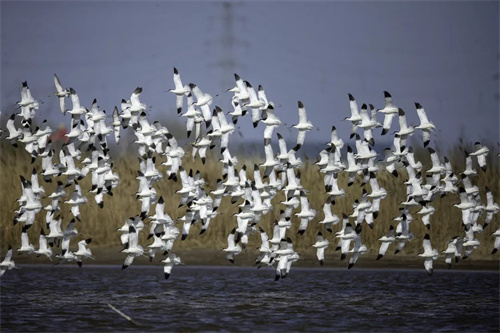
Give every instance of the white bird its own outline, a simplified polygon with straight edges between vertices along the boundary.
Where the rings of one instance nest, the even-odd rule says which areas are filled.
[[[462,173],[463,175],[470,176],[476,176],[477,174],[477,170],[473,168],[472,156],[466,151],[464,151],[465,155],[465,169]]]
[[[411,146],[407,148],[407,152],[404,156],[409,164],[416,172],[420,172],[422,169],[422,164],[420,161],[416,162],[414,154],[413,146],[412,148]]]
[[[272,146],[270,142],[264,144],[265,158],[266,158],[265,162],[260,164],[261,167],[265,167],[264,174],[264,178],[267,178],[276,167],[280,166],[280,162],[279,161],[275,156],[273,152]]]
[[[12,144],[16,147],[17,147],[17,143],[13,140],[17,140],[19,139],[23,136],[23,132],[21,128],[16,128],[14,123],[15,121],[15,114],[12,114],[8,121],[7,122],[6,126],[9,133],[9,135],[4,139],[11,141]]]
[[[279,248],[275,252],[276,256],[276,260],[278,263],[276,269],[275,281],[279,280],[279,278],[285,278],[289,273],[292,262],[298,260],[298,255],[293,249],[293,244],[291,239],[288,236],[287,239],[281,239],[279,244]]]
[[[53,211],[47,213],[48,216],[51,217],[50,220],[48,218],[47,222],[49,229],[49,233],[46,237],[48,244],[52,247],[55,242],[59,243],[62,238],[63,238],[64,234],[61,228],[61,225],[62,221],[60,217],[56,218],[51,218],[53,217],[54,213]]]
[[[226,248],[222,249],[222,251],[226,252],[226,258],[232,263],[234,263],[234,259],[233,256],[238,254],[241,253],[242,249],[240,245],[235,243],[235,240],[236,228],[233,228],[230,234],[228,235],[227,240],[228,244]]]
[[[394,242],[396,240],[394,234],[394,228],[391,224],[389,230],[387,234],[380,238],[378,240],[382,242],[381,246],[380,246],[378,255],[376,259],[376,260],[380,260],[385,254],[390,244]]]
[[[70,261],[77,260],[79,259],[74,255],[74,252],[70,251],[69,248],[63,248],[61,254],[56,255],[55,257],[60,259],[59,260],[56,264],[56,265],[66,261]]]
[[[307,228],[309,221],[310,221],[314,218],[316,214],[316,210],[312,209],[310,209],[309,202],[309,201],[304,191],[300,190],[300,199],[301,211],[297,213],[294,215],[300,218],[300,223],[298,231],[298,234],[302,235],[305,231]]]
[[[419,118],[420,122],[420,124],[414,128],[422,130],[423,136],[423,144],[426,148],[430,141],[430,133],[435,129],[435,125],[431,122],[428,119],[424,109],[419,103],[415,103],[416,108],[417,110],[417,114]]]
[[[30,90],[28,86],[27,81],[23,81],[25,82],[22,82],[21,95],[21,101],[17,102],[17,106],[18,104],[21,108],[26,107],[30,108],[28,109],[30,110],[34,109],[38,109],[39,105],[39,102],[34,99],[31,94]],[[29,118],[24,117],[26,120],[32,118],[35,114],[31,113]]]
[[[337,130],[335,126],[332,126],[331,131],[330,142],[327,143],[327,145],[331,147],[334,146],[335,148],[340,150],[344,145],[344,143],[343,139],[338,136],[338,134]]]
[[[70,132],[65,134],[65,136],[71,139],[72,138],[79,138],[84,132],[85,131],[81,129],[85,126],[84,125],[83,119],[77,120],[73,122],[73,117],[72,119],[72,123]]]
[[[351,123],[352,128],[351,131],[350,138],[352,138],[356,132],[357,128],[357,126],[362,120],[361,116],[360,116],[358,107],[357,103],[352,94],[348,94],[349,99],[350,109],[351,116],[349,117],[344,118],[344,120],[352,122]]]
[[[475,207],[476,205],[469,197],[464,188],[460,186],[459,191],[459,193],[460,203],[452,205],[457,208],[459,208],[462,212],[462,222],[464,226],[468,229],[471,225],[472,221],[471,220],[471,209]]]
[[[44,255],[52,261],[52,257],[51,259],[53,253],[52,248],[48,246],[48,244],[46,236],[43,228],[42,227],[40,231],[39,244],[39,249],[33,252],[39,256]]]
[[[447,264],[447,268],[449,269],[451,268],[453,257],[457,263],[460,258],[460,255],[457,256],[458,249],[456,244],[460,244],[460,247],[463,242],[464,241],[457,236],[455,236],[448,242],[448,246],[445,250],[440,253],[445,255],[445,263]]]
[[[157,131],[156,127],[150,124],[144,111],[143,111],[139,114],[138,118],[138,122],[137,124],[138,126],[134,128],[135,133],[139,133],[143,135],[144,136],[151,136]]]
[[[76,116],[81,115],[86,113],[86,109],[85,108],[81,106],[80,102],[79,97],[76,92],[73,88],[70,88],[70,95],[72,103],[72,109],[68,110],[65,111],[69,113],[73,116]]]
[[[29,240],[27,232],[28,228],[29,227],[23,226],[22,232],[21,235],[21,246],[17,251],[19,254],[26,253],[30,254],[34,252],[35,250],[35,248],[33,244],[29,243]]]
[[[121,120],[121,124],[123,128],[124,129],[126,129],[130,124],[131,119],[132,121],[132,114],[129,108],[130,108],[131,104],[130,101],[128,101],[122,98],[120,106],[122,112],[118,115]]]
[[[447,171],[446,170],[445,166],[441,163],[439,157],[437,153],[433,148],[429,147],[428,146],[428,150],[430,154],[432,165],[432,167],[425,172],[430,173],[443,174]]]
[[[183,103],[183,99],[185,95],[189,94],[191,90],[190,89],[189,85],[183,85],[181,79],[180,75],[177,69],[177,68],[174,67],[173,81],[174,81],[175,88],[173,89],[169,89],[168,91],[175,94],[176,96],[176,104],[177,112],[179,115],[182,111]]]
[[[246,84],[238,74],[234,73],[234,77],[236,82],[236,86],[232,88],[228,89],[228,91],[230,91],[234,93],[234,97],[241,101],[245,101],[249,99],[250,97],[249,92],[248,94],[247,86]]]
[[[270,106],[265,110],[261,112],[265,115],[265,119],[260,120],[266,125],[266,127],[264,131],[264,140],[265,144],[269,143],[271,139],[274,129],[278,127],[281,123],[280,119],[276,116],[274,112],[274,107]]]
[[[405,245],[407,241],[411,241],[413,238],[413,234],[409,229],[409,224],[411,221],[410,215],[406,212],[407,213],[404,213],[398,218],[397,219],[399,222],[396,228],[396,234],[395,238],[398,242],[397,248],[396,249],[394,253],[395,254],[399,253],[403,248]]]
[[[120,239],[124,246],[124,250],[128,248],[129,238],[129,234],[130,226],[134,226],[134,229],[138,232],[144,228],[144,223],[138,214],[137,216],[131,217],[126,219],[124,223],[121,227],[116,230],[123,233],[120,237]]]
[[[200,107],[201,107],[202,115],[207,127],[211,126],[211,122],[212,114],[210,110],[210,106],[212,103],[212,97],[211,95],[207,93],[203,93],[202,91],[196,84],[190,83],[189,86],[192,92],[196,98],[198,100],[193,104]]]
[[[54,75],[54,83],[56,90],[55,94],[58,98],[61,112],[64,114],[66,113],[65,104],[65,98],[69,96],[71,91],[67,90],[69,89],[63,88],[57,75],[55,73]]]
[[[349,250],[351,241],[355,239],[356,237],[356,232],[352,229],[352,225],[348,221],[346,214],[343,219],[345,223],[344,227],[341,231],[336,233],[336,238],[339,238],[339,242],[338,246],[340,247],[341,251],[341,260],[344,260],[347,256],[347,254]],[[361,224],[358,225],[361,226]]]
[[[279,160],[281,164],[286,164],[286,162],[288,162],[289,157],[286,142],[283,137],[280,133],[277,133],[278,140],[279,152],[276,156]]]
[[[275,254],[271,255],[272,252],[269,243],[269,238],[267,234],[263,228],[259,226],[259,230],[261,238],[261,244],[259,248],[258,247],[259,253],[259,254],[255,261],[254,265],[260,265],[256,268],[260,268],[262,264],[271,265],[274,259],[274,255]]]
[[[332,198],[333,205],[335,202],[335,196],[342,196],[345,194],[343,189],[339,189],[337,181],[338,179],[338,174],[345,169],[345,167],[340,160],[340,156],[337,151],[333,145],[331,148],[328,148],[327,155],[327,161],[326,165],[319,171],[325,174],[324,177],[324,182],[325,190]],[[334,148],[336,151],[332,152]]]
[[[470,153],[471,156],[475,156],[477,157],[477,161],[480,167],[483,172],[486,172],[487,169],[486,158],[489,152],[489,150],[487,146],[483,146],[480,142],[475,142],[474,147],[474,151]]]
[[[321,266],[323,265],[324,261],[324,253],[329,244],[329,243],[328,239],[324,238],[321,232],[318,232],[316,238],[316,242],[312,246],[316,248],[316,255],[318,259]]]
[[[406,145],[406,136],[402,137],[402,136],[396,133],[394,135],[392,149],[393,147],[392,152],[398,159],[406,156],[408,152],[408,148]]]
[[[146,106],[145,104],[140,102],[140,98],[139,97],[142,92],[142,87],[137,87],[131,95],[130,100],[130,104],[127,109],[132,113],[132,124],[136,123],[135,122],[134,120],[134,114],[136,115],[140,112],[142,112],[146,110]]]
[[[12,259],[12,255],[13,251],[12,247],[9,245],[9,247],[5,256],[3,260],[0,264],[0,277],[8,270],[15,268],[16,268],[15,263]]]
[[[433,274],[433,260],[437,260],[438,256],[438,252],[437,250],[432,248],[429,233],[424,236],[423,244],[424,252],[417,255],[420,257],[424,258],[424,266],[427,272],[431,275]]]
[[[416,213],[421,215],[422,222],[427,229],[428,230],[430,230],[430,216],[435,213],[435,208],[428,203],[430,202],[424,201],[420,203],[422,204],[422,206],[421,210],[417,211],[418,212]]]
[[[297,143],[297,144],[294,148],[295,151],[299,150],[302,145],[303,145],[305,138],[306,132],[311,130],[313,129],[313,125],[307,119],[306,109],[301,101],[298,101],[298,105],[299,111],[298,109],[299,117],[299,123],[295,125],[291,126],[298,130]]]
[[[467,258],[471,255],[473,250],[479,247],[480,243],[480,241],[479,240],[475,238],[475,232],[474,227],[470,227],[469,229],[466,228],[464,240],[463,244],[462,244],[464,252],[462,259],[466,259]]]
[[[252,109],[251,114],[252,121],[253,125],[254,128],[258,126],[259,121],[261,120],[261,116],[260,111],[266,109],[268,104],[266,104],[266,101],[258,97],[252,85],[247,81],[245,81],[245,82],[249,96],[249,102],[242,105],[245,107],[249,107]]]
[[[220,126],[221,138],[220,149],[221,147],[221,154],[223,154],[225,150],[226,150],[228,145],[229,135],[233,133],[235,129],[233,124],[228,123],[228,122],[225,116],[220,107],[216,106],[215,109],[216,115],[219,121]]]
[[[264,111],[270,108],[274,108],[274,104],[271,100],[270,102],[267,97],[264,89],[262,85],[260,85],[259,84],[257,93],[258,99],[264,102],[264,106],[260,109],[263,111]]]
[[[92,252],[91,251],[87,246],[91,243],[92,239],[93,238],[87,238],[89,239],[85,239],[78,242],[78,249],[77,251],[73,253],[76,257],[77,263],[79,267],[82,267],[82,259],[85,258],[90,258],[95,260],[95,257],[92,256]]]
[[[52,129],[48,126],[47,125],[47,121],[45,118],[40,125],[40,128],[36,127],[38,128],[34,134],[34,135],[37,139],[36,145],[34,144],[38,149],[37,154],[41,156],[42,156],[49,145],[48,149],[50,149],[50,145],[52,142],[49,137],[52,133]],[[46,127],[42,127],[43,124]]]
[[[31,182],[26,180],[21,176],[21,178],[23,185],[23,196],[26,200],[25,204],[21,208],[22,212],[26,211],[27,216],[27,220],[25,222],[25,227],[29,228],[33,223],[35,218],[35,214],[39,212],[43,208],[39,197],[33,191]]]
[[[498,250],[500,247],[500,226],[496,231],[491,234],[491,235],[495,237],[494,243],[494,247],[491,253],[491,254],[495,254]]]
[[[493,201],[493,195],[491,191],[487,185],[485,188],[487,202],[485,208],[486,215],[483,227],[484,228],[492,221],[493,217],[493,215],[498,213],[500,209],[499,205]]]
[[[181,258],[174,254],[175,253],[171,253],[167,256],[168,257],[160,262],[165,263],[164,268],[164,275],[165,279],[169,279],[172,270],[174,265],[182,265]]]
[[[320,171],[328,165],[329,161],[330,152],[330,148],[326,149],[324,149],[319,152],[319,158],[314,164],[318,166],[320,169]]]
[[[318,223],[323,224],[326,230],[331,233],[332,231],[332,225],[336,225],[340,220],[338,216],[337,215],[332,213],[331,208],[331,204],[332,200],[331,197],[328,197],[324,205],[323,206],[324,219],[318,222]]]
[[[112,119],[114,120],[109,124],[113,126],[113,130],[115,141],[118,145],[120,138],[120,130],[121,124],[118,111],[118,108],[115,106],[113,110]]]
[[[386,148],[383,152],[385,156],[385,157],[384,161],[386,170],[392,174],[394,175],[392,176],[398,177],[398,172],[396,169],[396,164],[398,161],[398,157],[394,154],[390,148]]]
[[[122,266],[122,270],[127,268],[130,264],[131,265],[135,257],[140,256],[142,256],[144,251],[142,246],[138,244],[138,232],[134,227],[133,225],[129,225],[128,238],[128,244],[127,248],[123,249],[122,252],[127,253],[127,256]]]
[[[347,147],[347,164],[348,162],[347,168],[343,170],[348,173],[349,178],[348,179],[348,186],[351,186],[354,182],[355,177],[357,174],[362,172],[362,168],[360,164],[356,162],[352,148],[348,144]]]
[[[395,106],[392,101],[392,96],[386,91],[384,91],[385,105],[386,106],[382,109],[378,109],[377,112],[384,114],[383,131],[382,129],[381,135],[385,135],[389,130],[391,126],[394,116],[398,114],[399,112],[398,107]]]
[[[479,193],[479,188],[477,185],[473,185],[470,178],[466,175],[462,174],[462,178],[461,181],[464,189],[468,196],[474,197],[475,196]]]
[[[164,212],[165,208],[165,202],[163,198],[163,196],[160,196],[155,208],[155,215],[148,217],[151,219],[155,222],[159,224],[173,224],[174,222],[172,218],[169,215]]]
[[[295,154],[296,154],[297,150],[294,147],[287,152],[288,158],[287,160],[291,167],[296,168],[300,168],[301,164],[302,166],[302,162],[301,158],[297,158]]]
[[[352,249],[347,252],[351,255],[349,259],[348,269],[351,269],[357,261],[358,260],[360,255],[362,255],[368,251],[367,246],[361,243],[361,230],[362,232],[361,224],[358,224],[355,231],[356,235],[354,239],[354,245]]]
[[[407,123],[405,113],[403,109],[399,108],[398,111],[398,115],[399,115],[398,119],[400,127],[400,130],[397,132],[394,133],[397,134],[404,140],[405,139],[414,132],[414,127],[412,126],[408,126]]]
[[[167,242],[162,238],[163,234],[164,226],[163,228],[161,224],[152,222],[151,225],[149,234],[148,238],[149,240],[152,236],[153,238],[153,243],[147,246],[149,255],[149,259],[151,263],[152,262],[155,256],[157,251],[160,250],[167,251]]]
[[[69,251],[69,245],[71,238],[72,238],[78,235],[79,233],[75,226],[77,220],[73,219],[72,219],[68,225],[66,227],[63,232],[62,243],[61,247],[63,251],[65,250]]]
[[[368,142],[369,142],[372,147],[375,143],[372,133],[372,129],[378,126],[379,124],[376,120],[368,115],[367,106],[366,104],[363,104],[360,111],[360,115],[362,119],[360,123],[356,127],[362,128],[364,132],[363,131],[364,139]]]
[[[375,175],[375,174],[376,173],[370,172],[370,179],[369,184],[370,182],[371,191],[368,195],[369,198],[376,199],[383,199],[387,196],[387,192],[385,188],[379,186],[378,181]]]
[[[71,194],[71,198],[68,200],[63,202],[71,205],[71,213],[72,213],[74,217],[78,219],[78,221],[81,221],[81,217],[79,209],[79,206],[83,205],[88,202],[87,197],[83,196],[81,188],[77,181],[75,179],[74,183],[75,189],[73,193]]]
[[[206,136],[201,136],[196,142],[192,143],[193,149],[193,161],[195,161],[196,155],[199,155],[203,165],[206,161],[206,154],[207,150],[209,147],[213,147],[212,142],[210,135],[213,131],[209,131]]]
[[[43,193],[44,195],[45,191],[43,187],[39,185],[37,171],[34,167],[32,171],[31,182],[31,186],[32,190],[35,195],[35,196],[40,197]]]
[[[201,116],[201,112],[196,109],[195,106],[193,97],[191,93],[187,93],[187,111],[180,116],[186,117],[186,124],[187,136],[189,139],[194,127],[195,129],[195,140],[197,140],[202,132],[200,127],[204,117]],[[196,124],[196,129],[195,127]]]
[[[233,97],[231,101],[231,103],[234,111],[227,113],[232,116],[232,120],[233,124],[236,124],[238,120],[238,117],[243,116],[246,114],[246,110],[243,110],[240,103],[238,98],[234,96]]]

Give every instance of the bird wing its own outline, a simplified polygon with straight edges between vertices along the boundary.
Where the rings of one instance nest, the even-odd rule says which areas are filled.
[[[175,87],[175,90],[182,90],[183,88],[183,86],[180,75],[176,69],[174,70],[173,79]],[[182,98],[182,95],[181,96]]]
[[[316,253],[316,255],[319,261],[324,260],[324,256],[325,248],[323,247],[318,247]]]
[[[417,105],[421,107],[417,107],[417,114],[419,118],[420,122],[421,125],[425,123],[429,123],[429,121],[427,117],[426,113],[423,107],[422,108],[420,104]]]
[[[379,249],[379,255],[385,255],[386,252],[390,244],[389,242],[382,242],[382,243]]]
[[[126,267],[131,265],[135,257],[134,255],[129,254],[125,259],[123,265],[123,267]]]
[[[141,102],[140,104],[139,96],[142,91],[142,89],[141,87],[137,87],[131,95],[130,100],[132,106],[140,106]]]
[[[433,268],[433,260],[431,259],[426,259],[424,262],[424,266],[426,270],[429,274],[432,274]]]
[[[128,240],[129,248],[133,248],[137,247],[138,243],[138,234],[136,230],[133,226],[131,226],[129,227]]]
[[[299,101],[298,103],[299,107],[298,111],[299,117],[299,123],[307,123],[307,115],[306,110],[303,104]]]
[[[350,100],[350,106],[351,116],[354,117],[359,117],[359,114],[357,102],[355,100],[352,96],[352,95],[349,94]]]
[[[423,244],[424,252],[428,253],[432,252],[431,242],[428,234],[426,234],[425,238],[424,236]]]
[[[11,247],[7,252],[5,256],[3,261],[6,262],[10,262],[11,260],[13,251]]]
[[[73,109],[79,109],[81,108],[79,98],[76,92],[73,88],[70,88],[71,94],[71,99],[73,107]]]
[[[383,129],[385,130],[386,133],[390,128],[392,123],[392,121],[395,115],[394,113],[388,113],[390,114],[385,114],[383,125]]]
[[[65,90],[62,87],[62,86],[58,77],[55,73],[54,75],[54,84],[56,89],[58,93],[61,93]]]
[[[301,130],[298,131],[297,140],[297,145],[303,146],[302,145],[304,144],[306,132],[307,131]]]

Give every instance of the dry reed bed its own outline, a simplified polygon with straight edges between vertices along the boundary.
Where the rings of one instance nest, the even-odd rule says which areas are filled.
[[[116,229],[122,225],[126,218],[139,214],[141,205],[135,194],[138,189],[137,171],[140,167],[137,158],[129,155],[115,157],[114,170],[119,174],[120,183],[111,196],[105,194],[103,210],[99,208],[95,202],[93,193],[87,193],[91,186],[90,177],[85,177],[80,183],[89,203],[80,207],[82,221],[77,223],[77,229],[82,234],[78,239],[93,237],[91,247],[108,248],[113,251],[122,249]],[[14,210],[18,209],[17,199],[21,196],[20,174],[29,179],[34,166],[40,173],[41,167],[39,158],[31,165],[29,154],[21,147],[16,149],[3,141],[0,145],[1,189],[1,249],[5,250],[10,243],[16,249],[20,244],[21,224],[13,225]],[[299,222],[296,217],[292,218],[293,226],[288,232],[294,242],[295,249],[299,251],[310,250],[319,229],[330,241],[330,246],[326,251],[326,257],[337,257],[338,253],[334,252],[337,240],[317,223],[323,218],[322,207],[327,197],[323,185],[323,176],[310,160],[300,167],[302,185],[307,190],[310,204],[318,212],[302,237],[296,234]],[[377,239],[384,235],[391,224],[395,227],[397,223],[392,219],[399,215],[400,202],[405,201],[406,189],[403,183],[407,178],[406,171],[401,169],[397,178],[385,171],[378,172],[377,176],[380,186],[386,188],[388,195],[381,203],[380,213],[376,220],[373,230],[364,225],[362,239],[369,249],[368,256],[377,254],[380,243]],[[199,236],[199,222],[192,226],[189,237],[183,241],[178,238],[173,249],[220,249],[226,246],[227,236],[232,228],[236,226],[236,220],[233,214],[238,212],[237,204],[232,205],[228,197],[224,197],[217,218],[212,221],[206,233]],[[431,217],[431,229],[429,233],[434,247],[441,251],[445,249],[450,238],[457,235],[464,235],[461,223],[461,211],[452,205],[459,202],[458,195],[448,195],[433,202],[436,212]],[[361,197],[363,188],[370,192],[370,184],[361,186],[361,175],[353,185],[347,188],[347,174],[341,173],[338,180],[339,187],[346,189],[346,196],[338,198],[332,210],[341,218],[343,212],[351,215],[353,201]],[[184,158],[183,165],[185,169],[199,170],[206,181],[205,191],[215,189],[217,178],[221,178],[221,164],[217,160],[216,154],[212,152],[204,166],[198,159],[194,164],[188,152]],[[184,216],[185,207],[178,208],[180,197],[174,192],[181,188],[180,181],[176,182],[165,178],[155,183],[158,196],[162,195],[166,202],[166,212],[174,219]],[[498,157],[489,155],[489,169],[484,174],[480,169],[473,182],[480,187],[482,197],[485,202],[484,187],[489,186],[497,203],[499,196],[499,178]],[[406,244],[401,254],[416,255],[422,251],[422,239],[427,231],[416,212],[419,208],[415,207],[410,210],[415,220],[409,225],[415,236],[414,240]],[[494,244],[491,233],[498,228],[499,219],[496,215],[491,224],[478,237],[482,245],[473,252],[472,258],[499,258],[490,254]],[[272,224],[283,207],[278,203],[285,198],[281,192],[273,200],[273,211],[262,217],[260,224],[272,237]],[[36,215],[35,223],[29,232],[31,242],[37,247],[39,233],[42,226],[48,231],[45,225],[45,209]],[[460,171],[464,170],[462,150],[454,149],[449,156],[454,164],[454,170]],[[63,229],[72,217],[68,205],[60,201]],[[245,162],[249,179],[253,179],[253,163],[261,160],[239,160],[238,171]],[[259,246],[260,237],[257,233],[249,237],[248,249],[252,250]],[[45,188],[45,196],[55,190],[56,182],[46,183],[39,177],[40,184]],[[425,171],[429,166],[430,162],[426,152],[417,152],[417,159],[423,162]],[[144,246],[152,242],[146,239],[149,228],[148,224],[140,237],[140,243]],[[165,174],[165,166],[158,165],[165,159],[161,157],[157,160],[158,169]],[[70,186],[65,190],[68,195],[73,191],[74,187]],[[340,223],[334,227],[334,233],[342,228]],[[45,207],[51,200],[42,199],[42,203]],[[393,244],[386,255],[392,256]],[[153,205],[149,214],[155,214]],[[55,178],[65,181],[65,176]],[[71,247],[76,247],[76,240]]]

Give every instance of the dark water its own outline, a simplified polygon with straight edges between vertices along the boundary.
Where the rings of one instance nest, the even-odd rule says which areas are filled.
[[[289,276],[275,283],[272,269],[175,266],[169,280],[164,280],[162,266],[132,266],[122,272],[119,266],[85,266],[80,269],[76,266],[33,266],[7,271],[1,280],[1,331],[43,332],[68,331],[223,331],[373,331],[388,332],[427,331],[499,332],[499,272],[436,270],[431,277],[423,270],[315,269],[293,268]],[[132,318],[141,326],[135,326],[109,308],[108,302]]]

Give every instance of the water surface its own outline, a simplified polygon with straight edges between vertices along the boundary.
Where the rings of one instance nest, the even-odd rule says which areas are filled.
[[[22,331],[52,332],[57,331],[222,331],[377,331],[381,332],[422,331],[453,331],[470,332],[499,331],[500,283],[498,272],[478,271],[437,270],[429,277],[424,270],[354,269],[348,271],[343,269],[293,268],[287,278],[274,282],[274,270],[262,268],[175,266],[169,280],[164,279],[162,266],[131,266],[122,272],[119,266],[86,265],[82,268],[74,266],[23,265],[21,269],[7,271],[0,281],[1,301],[1,332]],[[141,326],[136,326],[110,309],[108,302],[135,320]]]

